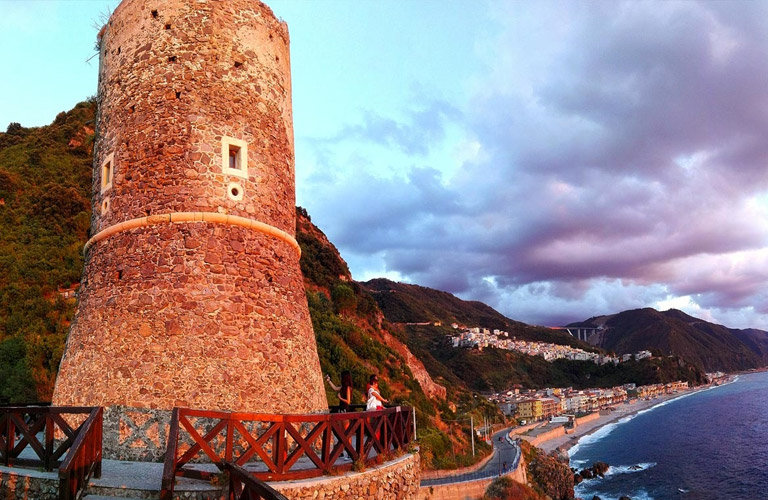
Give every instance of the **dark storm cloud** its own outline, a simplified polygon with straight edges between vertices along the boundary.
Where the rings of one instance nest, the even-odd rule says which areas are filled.
[[[744,274],[721,272],[740,251],[763,256],[768,234],[765,218],[768,183],[768,29],[768,3],[589,2],[568,4],[558,36],[520,40],[512,26],[497,42],[498,66],[477,89],[464,116],[438,107],[402,124],[371,114],[362,126],[352,127],[344,134],[399,147],[406,152],[422,154],[443,137],[446,120],[461,120],[482,150],[449,180],[431,169],[412,169],[407,178],[385,180],[364,174],[337,186],[334,197],[354,201],[359,210],[345,211],[341,201],[326,200],[341,219],[333,235],[351,253],[377,252],[387,265],[415,282],[487,301],[514,318],[524,314],[541,322],[582,319],[589,303],[608,313],[665,299],[666,293],[694,296],[701,306],[723,310],[747,307],[764,298],[768,259],[760,258]],[[542,46],[543,63],[519,48]],[[527,4],[506,4],[510,20]],[[537,4],[536,8],[553,9],[556,4]]]

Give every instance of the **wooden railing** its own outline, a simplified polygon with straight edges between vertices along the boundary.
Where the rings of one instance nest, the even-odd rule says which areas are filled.
[[[92,474],[99,478],[101,471],[102,447],[102,408],[96,407],[8,406],[1,406],[0,411],[0,462],[7,466],[29,466],[40,467],[47,471],[51,471],[57,466],[59,470],[60,485],[59,494],[60,500],[73,500],[85,486]],[[33,451],[36,458],[21,455],[27,447]],[[82,422],[73,426],[67,422],[66,418]]]
[[[337,470],[351,470],[354,462],[370,463],[408,445],[414,438],[412,409],[408,407],[394,407],[376,411],[291,415],[276,415],[197,410],[174,408],[171,420],[162,482],[161,499],[171,499],[176,476],[209,479],[217,473],[196,464],[209,462],[216,465],[219,471],[225,470],[225,461],[241,467],[247,465],[249,474],[258,479],[266,481],[296,479],[315,477]],[[344,452],[350,460],[339,461]]]
[[[265,483],[255,478],[245,469],[230,462],[224,462],[225,469],[229,474],[229,483],[228,500],[289,500],[285,496],[275,490]]]
[[[99,407],[94,409],[81,427],[76,438],[59,469],[59,500],[76,500],[80,492],[84,491],[91,476],[101,477],[103,424],[103,409]]]

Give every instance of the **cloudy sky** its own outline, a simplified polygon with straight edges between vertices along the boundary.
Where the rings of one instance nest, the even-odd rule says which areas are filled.
[[[674,308],[733,327],[768,328],[768,28],[768,1],[688,2],[580,2],[445,0],[396,2],[308,0],[266,0],[291,29],[298,201],[340,250],[358,281],[380,276],[446,290],[466,299],[482,300],[512,318],[534,324],[555,325],[638,307]],[[0,84],[0,128],[15,120],[28,127],[50,123],[57,114],[96,91],[96,60],[89,62],[99,18],[115,6],[117,1],[0,1],[0,54],[4,69]]]

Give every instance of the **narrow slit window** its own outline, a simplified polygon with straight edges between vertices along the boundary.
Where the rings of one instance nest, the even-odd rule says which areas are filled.
[[[222,169],[225,174],[237,176],[243,178],[247,178],[248,173],[247,162],[247,142],[229,137],[222,137]]]
[[[234,145],[229,145],[229,168],[234,169],[241,170],[240,165],[240,148]]]
[[[113,154],[109,154],[105,160],[102,165],[101,172],[101,194],[112,188],[114,175],[114,159]]]

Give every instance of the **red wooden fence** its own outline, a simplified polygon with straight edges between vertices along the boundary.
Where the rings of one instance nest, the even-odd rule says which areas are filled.
[[[73,500],[86,485],[91,475],[100,476],[102,455],[102,407],[1,406],[0,411],[0,461],[7,466],[37,466],[49,472],[58,466],[60,482],[59,495],[60,500]],[[36,458],[20,456],[28,447],[32,450]]]
[[[335,470],[350,470],[354,462],[371,463],[378,457],[406,447],[413,439],[412,409],[408,407],[395,407],[377,411],[325,414],[277,415],[196,410],[175,408],[172,414],[162,484],[161,499],[171,499],[176,476],[206,479],[225,469],[224,461],[241,467],[245,466],[253,477],[266,481],[296,479],[320,476]],[[216,472],[197,465],[205,462],[216,464]],[[344,452],[350,460],[338,461]]]

